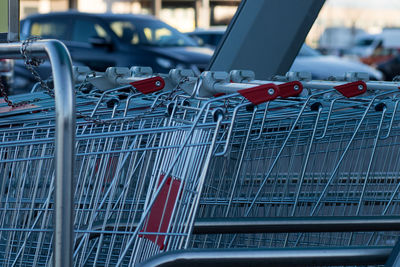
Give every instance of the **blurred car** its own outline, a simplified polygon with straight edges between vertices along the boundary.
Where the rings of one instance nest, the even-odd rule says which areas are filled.
[[[374,51],[379,45],[382,41],[380,35],[376,34],[363,34],[359,36],[358,36],[355,42],[355,45],[350,49],[349,49],[348,53],[363,58],[363,57],[367,57],[373,54]]]
[[[377,68],[379,70],[383,73],[384,77],[384,80],[391,81],[397,76],[400,75],[400,55],[397,55],[397,56],[389,60],[378,65]]]
[[[335,56],[324,56],[319,52],[306,45],[303,45],[300,50],[291,67],[289,71],[298,71],[311,72],[313,79],[326,79],[332,76],[337,77],[343,77],[346,72],[364,72],[369,74],[371,80],[382,80],[383,76],[381,72],[369,66],[357,61],[342,58]]]
[[[196,40],[199,45],[204,46],[211,47],[209,48],[215,49],[221,40],[223,35],[226,31],[226,27],[224,26],[215,26],[217,27],[212,27],[206,30],[204,29],[196,29],[195,31],[186,33],[189,36],[195,40]]]
[[[369,66],[357,61],[345,59],[335,56],[324,56],[319,52],[304,44],[301,48],[290,69],[290,71],[298,71],[311,72],[313,79],[326,79],[332,76],[343,77],[346,72],[367,72],[370,76],[371,80],[382,80],[383,77],[381,72]],[[196,38],[197,40],[201,39],[204,45],[215,48],[218,44],[225,32],[225,29],[214,29],[210,30],[199,30],[187,33],[187,35]],[[215,37],[219,34],[219,38]]]
[[[139,66],[151,66],[155,72],[167,72],[172,68],[189,68],[199,72],[205,69],[213,53],[211,49],[199,46],[195,41],[172,27],[159,20],[147,15],[115,14],[96,14],[82,13],[74,11],[32,15],[21,21],[21,39],[26,39],[31,36],[39,36],[43,38],[60,39],[69,49],[74,64],[85,65],[96,71],[103,71],[108,67],[114,66],[129,67],[134,65]]]

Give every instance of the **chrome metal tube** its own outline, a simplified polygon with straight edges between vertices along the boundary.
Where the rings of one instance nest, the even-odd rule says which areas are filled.
[[[327,216],[325,217],[292,217],[270,218],[208,218],[197,218],[193,230],[193,234],[224,234],[247,233],[264,233],[319,232],[353,232],[376,231],[400,231],[400,216],[367,216],[351,217]]]
[[[72,259],[73,243],[73,170],[75,149],[74,145],[75,139],[75,100],[73,79],[72,64],[70,56],[68,51],[64,44],[55,40],[40,40],[30,44],[27,51],[34,56],[41,56],[46,53],[50,60],[54,82],[55,98],[56,120],[56,138],[55,167],[56,171],[55,182],[55,213],[53,265],[59,267],[68,267],[73,265]],[[10,43],[8,44],[0,44],[0,58],[22,58],[20,52],[22,43]]]
[[[203,266],[214,267],[241,266],[288,266],[337,265],[356,265],[385,264],[392,250],[392,247],[353,247],[351,248],[288,248],[266,249],[211,249],[205,250],[201,249],[183,250],[169,252],[160,254],[139,265],[141,267],[165,267],[173,266],[175,267],[184,266],[198,267]]]

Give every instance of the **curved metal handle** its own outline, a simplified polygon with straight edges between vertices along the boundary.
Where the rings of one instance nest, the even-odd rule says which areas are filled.
[[[55,159],[55,205],[54,247],[53,260],[54,266],[72,266],[73,236],[73,173],[75,157],[75,99],[73,75],[71,58],[67,49],[64,44],[56,40],[42,40],[31,43],[28,48],[28,52],[34,55],[47,55],[50,60],[54,80],[55,100],[56,122],[56,135],[55,140],[56,144]],[[10,43],[6,44],[0,44],[0,58],[15,58],[22,59],[20,52],[22,45],[21,43]]]
[[[392,128],[393,128],[393,124],[395,117],[396,116],[398,107],[400,100],[397,100],[395,103],[395,104],[392,116],[390,122],[388,129],[388,131],[386,135],[381,137],[380,136],[380,140],[382,140],[386,139],[390,136]]]
[[[240,108],[244,107],[249,105],[249,103],[244,103],[235,107],[231,120],[230,126],[228,132],[228,133],[225,144],[222,151],[214,154],[216,156],[221,156],[225,155],[228,149],[228,145],[229,145],[233,130],[234,125],[237,115],[238,112]],[[253,112],[257,112],[257,108],[256,105]]]

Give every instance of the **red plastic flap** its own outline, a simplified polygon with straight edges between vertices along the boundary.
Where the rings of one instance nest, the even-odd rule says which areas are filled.
[[[215,96],[213,97],[219,97],[225,95],[225,93],[218,93],[213,95]]]
[[[168,177],[166,182],[162,188],[153,205],[148,216],[146,223],[141,232],[161,233],[158,236],[153,234],[149,235],[144,234],[139,236],[146,238],[159,246],[160,250],[163,250],[166,235],[161,234],[163,233],[167,233],[169,224],[178,194],[181,183],[180,179],[173,179],[170,177]],[[160,184],[164,178],[164,175],[161,175],[160,180]]]
[[[165,83],[164,79],[158,76],[157,76],[155,77],[154,77],[137,81],[130,83],[133,87],[139,91],[144,94],[149,94],[163,89],[165,85]]]
[[[276,99],[279,95],[279,90],[278,86],[272,83],[269,83],[246,89],[239,90],[238,93],[239,93],[244,97],[255,105],[256,105],[269,101]]]
[[[302,91],[303,90],[303,86],[301,82],[297,81],[291,81],[293,82],[289,82],[278,85],[280,98],[281,97],[284,98],[291,97],[299,95]]]
[[[366,92],[367,88],[367,86],[365,82],[363,81],[358,81],[354,82],[348,83],[341,85],[333,87],[343,95],[348,98],[360,95]]]

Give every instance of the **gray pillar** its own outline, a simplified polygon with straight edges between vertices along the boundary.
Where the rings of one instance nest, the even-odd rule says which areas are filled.
[[[195,13],[195,27],[198,28],[199,26],[199,14],[201,7],[201,0],[195,0],[195,7],[194,5]]]
[[[155,17],[160,18],[160,14],[162,6],[162,0],[152,0],[152,12]]]
[[[209,0],[195,0],[195,26],[197,27],[204,28],[208,28],[210,25],[210,5]]]
[[[71,9],[77,9],[78,7],[78,0],[69,0],[68,3],[68,8]]]
[[[106,12],[111,13],[112,11],[112,6],[114,1],[112,0],[105,0],[106,4]]]

